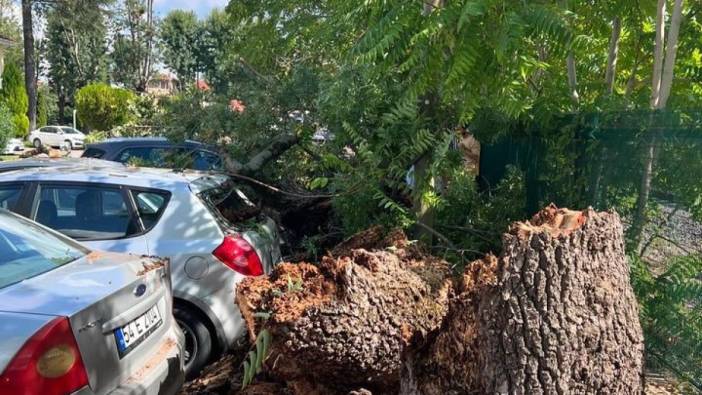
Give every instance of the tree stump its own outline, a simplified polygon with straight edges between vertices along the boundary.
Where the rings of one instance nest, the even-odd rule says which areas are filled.
[[[287,383],[287,389],[296,394],[370,392],[377,394],[423,394],[642,393],[643,340],[636,302],[631,288],[620,219],[615,213],[569,211],[550,206],[526,223],[515,223],[503,237],[504,251],[499,258],[490,256],[470,264],[458,279],[451,276],[448,263],[428,255],[396,232],[381,242],[377,228],[346,241],[319,265],[279,264],[271,276],[245,280],[238,289],[237,300],[253,338],[264,325],[271,333],[274,342],[266,367],[268,376]],[[270,317],[266,321],[256,318],[262,314]]]
[[[503,238],[504,251],[500,258],[489,257],[470,266],[457,286],[458,296],[453,300],[444,326],[429,347],[409,360],[403,379],[403,393],[442,394],[458,393],[523,394],[543,393],[554,394],[590,393],[615,394],[642,394],[643,337],[638,317],[637,304],[631,287],[620,218],[614,213],[596,213],[591,209],[583,212],[560,209],[551,206],[539,213],[529,222],[515,224]]]

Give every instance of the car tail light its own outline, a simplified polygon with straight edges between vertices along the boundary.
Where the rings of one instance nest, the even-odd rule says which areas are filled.
[[[58,317],[44,326],[28,340],[10,362],[0,377],[0,394],[32,394],[55,395],[71,393],[88,385],[88,381],[85,368],[67,317]]]
[[[242,274],[252,276],[263,275],[263,269],[261,261],[258,255],[252,245],[238,235],[229,235],[224,238],[222,243],[213,251],[213,255],[230,268]]]

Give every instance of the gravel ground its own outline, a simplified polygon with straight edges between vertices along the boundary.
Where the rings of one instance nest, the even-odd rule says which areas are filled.
[[[691,213],[681,208],[677,208],[671,202],[657,202],[660,206],[661,212],[644,231],[643,239],[644,249],[644,258],[655,266],[664,267],[667,260],[672,257],[676,256],[702,253],[702,223],[693,218]]]

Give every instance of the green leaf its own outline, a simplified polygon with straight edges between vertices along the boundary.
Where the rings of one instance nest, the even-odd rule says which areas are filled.
[[[251,381],[249,377],[250,377],[251,369],[250,364],[246,359],[243,363],[244,367],[244,372],[242,380],[242,387],[240,388],[244,389]]]

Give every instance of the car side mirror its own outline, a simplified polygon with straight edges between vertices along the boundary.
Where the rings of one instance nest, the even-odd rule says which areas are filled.
[[[62,131],[58,131],[59,136],[60,135],[63,135],[65,133]]]

